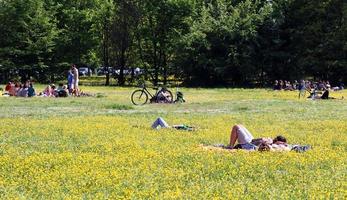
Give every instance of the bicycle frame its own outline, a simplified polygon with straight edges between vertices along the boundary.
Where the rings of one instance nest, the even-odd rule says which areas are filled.
[[[153,98],[153,96],[148,90],[145,86],[141,88],[143,89],[142,90],[150,96],[150,98]]]
[[[154,88],[152,89],[156,90],[154,95],[149,91],[145,85],[143,85],[142,88],[142,90],[150,96],[150,98],[152,98],[157,95],[158,95],[158,92],[162,90],[164,89],[162,87],[159,91],[159,88]]]

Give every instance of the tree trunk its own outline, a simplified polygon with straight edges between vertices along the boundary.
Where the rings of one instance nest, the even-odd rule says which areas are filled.
[[[164,85],[168,84],[167,83],[167,74],[168,76],[167,71],[167,58],[164,50],[163,55],[163,65],[164,73],[163,71],[164,75],[163,73],[164,77]]]
[[[120,71],[118,79],[118,82],[120,86],[123,86],[125,82],[124,76],[125,62],[124,52],[123,50],[121,55],[120,62]]]
[[[107,18],[105,17],[104,23],[104,27],[103,44],[103,63],[104,71],[106,74],[106,80],[105,85],[108,86],[109,86],[110,82],[109,67],[109,56],[108,37],[109,33],[108,24]]]

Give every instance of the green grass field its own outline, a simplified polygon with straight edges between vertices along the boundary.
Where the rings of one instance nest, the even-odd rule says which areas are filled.
[[[131,106],[130,95],[135,88],[95,87],[81,87],[85,92],[99,94],[94,97],[45,98],[41,97],[29,98],[0,97],[0,199],[7,199],[213,199],[347,199],[347,100],[317,100],[297,99],[297,92],[279,92],[262,89],[180,89],[184,94],[187,102],[183,104],[150,104],[142,106]],[[256,137],[274,137],[279,133],[286,136],[290,144],[309,144],[314,148],[306,153],[282,152],[233,152],[206,150],[198,145],[205,144],[228,143],[231,126],[242,122]],[[198,127],[198,131],[190,132],[171,130],[151,130],[150,125],[160,115],[170,124],[188,124]],[[347,91],[330,93],[336,98],[347,97]]]

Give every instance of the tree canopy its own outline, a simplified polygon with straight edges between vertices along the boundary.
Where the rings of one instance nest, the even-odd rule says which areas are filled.
[[[52,81],[65,76],[66,71],[72,63],[82,66],[88,66],[94,69],[98,67],[120,69],[116,78],[120,86],[134,80],[125,78],[124,69],[130,69],[134,73],[134,69],[138,67],[151,74],[154,84],[162,80],[165,84],[170,77],[182,80],[186,85],[203,86],[241,86],[264,85],[277,79],[296,80],[306,78],[328,80],[335,82],[347,81],[347,3],[343,0],[165,0],[74,0],[0,0],[0,76],[2,83],[11,79],[34,79],[44,82]]]

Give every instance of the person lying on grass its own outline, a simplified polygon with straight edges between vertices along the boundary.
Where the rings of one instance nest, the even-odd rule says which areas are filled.
[[[330,97],[329,94],[330,94],[328,89],[324,89],[324,91],[321,96],[317,94],[319,94],[320,93],[315,91],[315,90],[309,94],[311,95],[306,98],[309,98],[313,100],[320,99],[326,100],[331,99],[337,99],[333,97]],[[343,95],[341,98],[342,99],[344,99]]]
[[[253,135],[242,125],[234,125],[231,131],[229,146],[225,147],[228,149],[237,149],[254,150],[258,149],[260,151],[292,151],[290,150],[301,152],[306,151],[311,148],[309,147],[311,146],[291,145],[287,144],[287,139],[284,137],[280,135],[276,136],[274,139],[268,138],[260,138],[254,139]],[[239,143],[235,146],[236,141]]]
[[[165,128],[174,128],[178,130],[184,130],[191,131],[195,130],[195,128],[184,124],[178,125],[174,125],[170,126],[163,118],[160,117],[156,119],[153,123],[151,127],[154,129]]]

